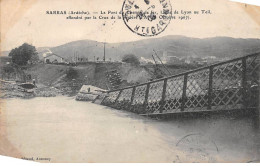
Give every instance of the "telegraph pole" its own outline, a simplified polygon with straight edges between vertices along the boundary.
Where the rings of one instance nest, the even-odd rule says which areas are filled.
[[[103,61],[105,61],[105,45],[106,43],[104,41],[104,54]]]
[[[75,63],[76,61],[75,55],[75,51],[74,49],[73,60]]]

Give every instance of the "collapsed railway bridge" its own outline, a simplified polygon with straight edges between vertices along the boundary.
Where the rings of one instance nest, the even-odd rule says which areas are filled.
[[[107,106],[118,109],[129,111],[143,115],[161,115],[188,112],[195,112],[237,110],[252,110],[259,118],[259,59],[260,53],[257,53],[215,64],[183,73],[160,79],[137,85],[109,91],[107,96],[103,98],[101,104]]]

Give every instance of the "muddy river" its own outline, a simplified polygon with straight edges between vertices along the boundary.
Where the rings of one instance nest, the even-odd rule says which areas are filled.
[[[226,118],[222,117],[202,119],[200,118],[190,119],[154,120],[148,117],[143,117],[129,112],[112,109],[107,107],[87,102],[82,102],[76,101],[71,97],[54,97],[52,98],[36,98],[27,100],[21,99],[6,99],[1,101],[1,128],[0,151],[2,155],[18,156],[40,162],[248,162],[259,161],[259,139],[256,131],[253,126],[252,119],[248,118]]]

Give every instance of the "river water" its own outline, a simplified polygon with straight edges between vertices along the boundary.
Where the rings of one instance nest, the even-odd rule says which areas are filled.
[[[21,99],[6,99],[1,105],[2,112],[1,117],[1,127],[5,129],[7,139],[14,148],[18,150],[22,157],[35,159],[40,158],[47,158],[38,162],[242,162],[259,161],[259,140],[250,118],[223,118],[193,119],[155,120],[148,117],[143,117],[129,112],[117,110],[88,102],[80,102],[71,97],[54,97],[52,98],[36,98],[27,100]]]

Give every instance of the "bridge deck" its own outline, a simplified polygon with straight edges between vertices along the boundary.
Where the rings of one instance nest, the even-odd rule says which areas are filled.
[[[259,108],[259,71],[260,53],[254,54],[215,64],[169,77],[125,88],[114,90],[108,92],[108,97],[104,98],[102,104],[113,108],[125,110],[137,113],[143,115],[149,115],[190,112],[199,112],[225,110],[253,108]]]

